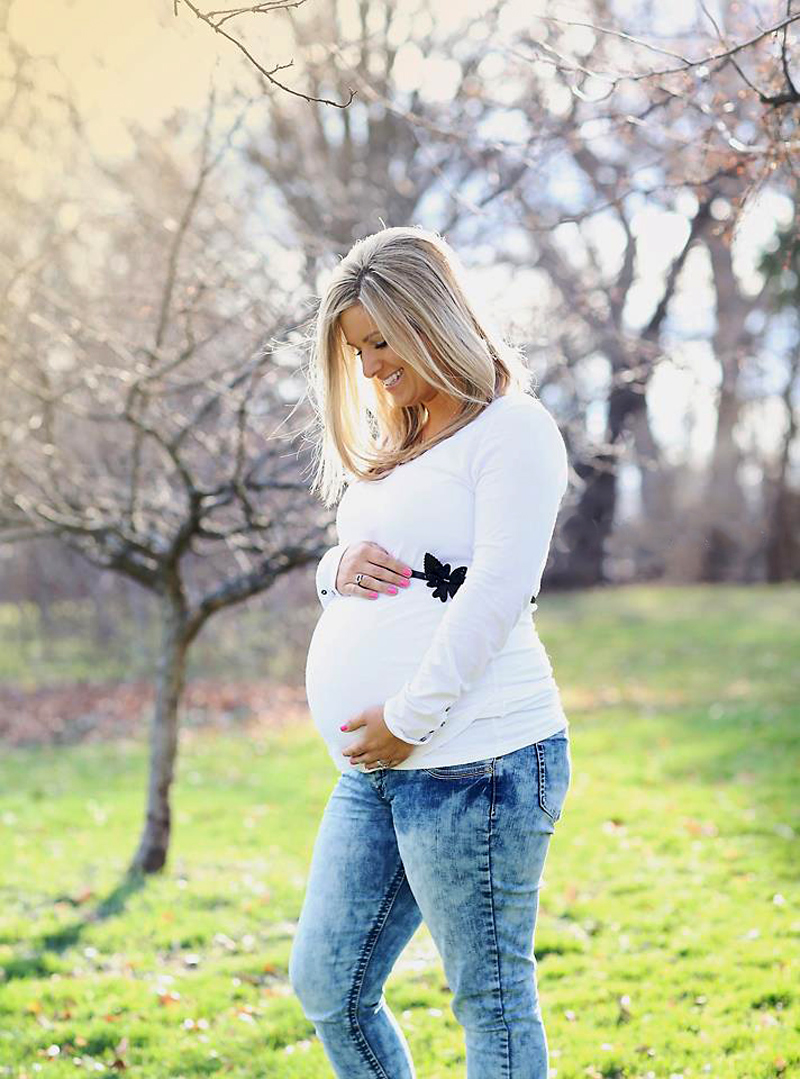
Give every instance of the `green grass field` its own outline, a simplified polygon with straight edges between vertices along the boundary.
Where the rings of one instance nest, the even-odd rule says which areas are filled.
[[[800,1076],[800,588],[633,588],[545,598],[536,621],[554,664],[571,723],[573,783],[549,852],[536,935],[539,983],[551,1054],[551,1075],[561,1079],[674,1079],[705,1076],[743,1079]],[[221,1075],[244,1079],[324,1079],[333,1072],[286,979],[287,963],[316,826],[336,774],[310,723],[276,731],[184,730],[173,798],[174,829],[168,869],[154,879],[128,879],[124,874],[141,826],[147,761],[145,740],[6,749],[0,762],[0,1076],[60,1078],[116,1070],[137,1079],[169,1079]],[[464,1078],[462,1031],[453,1017],[441,966],[423,925],[387,983],[386,998],[406,1031],[421,1079]]]

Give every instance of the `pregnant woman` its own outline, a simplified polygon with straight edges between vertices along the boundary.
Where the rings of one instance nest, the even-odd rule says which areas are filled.
[[[328,506],[339,500],[336,518],[338,542],[320,561],[315,579],[323,611],[309,646],[305,687],[312,716],[340,774],[322,814],[288,971],[293,989],[340,1079],[411,1079],[416,1075],[407,1041],[383,994],[386,978],[423,919],[442,959],[456,1018],[464,1030],[468,1079],[548,1079],[548,1048],[537,991],[534,932],[547,849],[571,782],[569,729],[546,652],[531,618],[568,474],[565,444],[551,415],[530,390],[531,375],[519,355],[490,329],[465,287],[463,271],[452,249],[436,234],[413,226],[384,229],[357,242],[335,270],[319,306],[309,381],[323,431],[314,487]]]

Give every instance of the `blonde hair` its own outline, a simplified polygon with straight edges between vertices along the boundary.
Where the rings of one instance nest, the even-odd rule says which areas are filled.
[[[454,251],[439,234],[417,226],[388,227],[358,240],[335,268],[319,304],[306,378],[319,429],[315,447],[315,472],[311,487],[328,507],[336,503],[350,477],[374,482],[469,423],[496,397],[510,391],[533,392],[533,376],[519,352],[489,328],[485,314],[479,317],[474,297],[468,297],[463,283],[464,271]],[[342,312],[360,302],[395,355],[430,384],[463,404],[452,421],[431,440],[418,440],[428,414],[424,404],[394,406],[382,384],[376,384],[370,401],[358,382],[354,350],[347,344],[339,322]]]

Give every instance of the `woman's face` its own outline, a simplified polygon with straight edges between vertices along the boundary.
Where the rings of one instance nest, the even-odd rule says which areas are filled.
[[[423,403],[427,406],[438,394],[437,390],[418,375],[412,368],[405,366],[382,338],[373,321],[361,304],[357,303],[343,311],[340,317],[340,325],[348,343],[357,350],[365,377],[379,379],[383,382],[399,370],[401,374],[397,381],[385,387],[390,399],[400,406]]]

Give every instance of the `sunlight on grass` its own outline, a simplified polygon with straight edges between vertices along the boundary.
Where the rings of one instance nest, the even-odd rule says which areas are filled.
[[[536,936],[539,985],[555,1079],[711,1077],[762,1079],[800,1074],[800,935],[798,835],[800,588],[634,588],[546,598],[537,623],[561,683],[571,722],[573,784],[548,857]],[[146,1079],[210,1076],[319,1078],[333,1073],[287,982],[287,963],[316,828],[336,773],[309,722],[275,731],[265,722],[242,731],[184,730],[173,800],[173,840],[167,871],[147,880],[125,876],[143,817],[147,738],[9,750],[0,761],[0,842],[4,851],[0,918],[0,1075],[60,1077],[94,1071],[94,1062]],[[420,1077],[464,1077],[463,1035],[449,1007],[449,991],[428,931],[421,926],[386,985],[387,1000],[407,1034]]]

